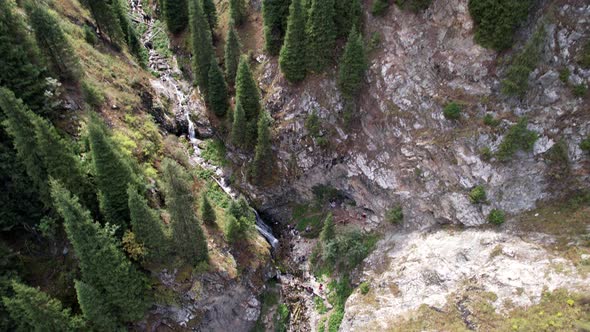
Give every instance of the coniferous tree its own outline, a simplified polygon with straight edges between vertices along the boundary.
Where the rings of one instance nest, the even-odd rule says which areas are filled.
[[[129,201],[128,201],[130,212],[132,229],[137,238],[147,249],[147,258],[150,260],[160,260],[166,256],[167,252],[167,240],[164,233],[163,226],[158,215],[149,207],[147,202],[137,191],[131,184],[128,190]]]
[[[170,159],[163,160],[163,178],[165,183],[166,201],[167,207],[171,217],[172,234],[175,247],[178,254],[191,264],[195,264],[208,259],[208,251],[206,239],[200,224],[193,209],[194,203],[194,198],[189,184],[188,175],[184,169],[177,163]]]
[[[306,52],[305,19],[305,15],[301,4],[301,0],[293,0],[291,4],[285,41],[281,49],[279,61],[280,67],[286,78],[292,82],[297,82],[303,80],[306,74]]]
[[[235,110],[233,115],[232,132],[231,131],[232,144],[239,147],[244,147],[246,142],[247,126],[244,109],[239,102],[236,103]]]
[[[163,8],[165,20],[169,31],[174,34],[176,34],[184,30],[188,24],[189,19],[188,10],[188,5],[187,0],[163,0]]]
[[[17,98],[21,99],[36,113],[43,113],[47,112],[47,99],[45,96],[45,91],[48,87],[45,77],[46,76],[42,66],[34,60],[39,59],[37,49],[28,36],[20,15],[14,15],[13,1],[0,1],[0,69],[0,86],[3,86],[13,91]]]
[[[335,13],[334,20],[338,37],[345,37],[349,34],[351,27],[358,27],[360,30],[362,18],[362,5],[360,0],[341,0],[339,1],[335,1]]]
[[[212,35],[215,28],[216,30],[218,23],[218,17],[216,8],[214,3],[213,0],[202,0],[202,7],[206,17],[207,17],[207,21],[211,30]]]
[[[102,294],[92,286],[80,280],[75,280],[75,286],[78,302],[86,320],[92,323],[98,330],[109,331],[116,331],[121,329],[121,324],[116,319],[116,318],[112,312],[112,309]]]
[[[201,216],[203,223],[211,225],[215,225],[216,219],[216,214],[207,197],[206,193],[203,193],[201,197],[201,202],[200,206]]]
[[[245,21],[246,11],[244,0],[229,0],[230,12],[229,11],[230,18],[230,22],[234,24],[237,27],[241,26]]]
[[[193,71],[195,74],[195,82],[200,88],[206,96],[208,92],[208,81],[209,71],[211,63],[211,59],[214,55],[211,36],[211,32],[205,15],[201,6],[200,0],[189,0],[189,6],[190,20],[189,24],[191,35],[191,43],[193,55]]]
[[[287,19],[289,15],[289,9],[291,0],[263,0],[262,9],[264,22],[265,44],[266,51],[271,55],[275,56],[279,54],[283,41],[287,27]]]
[[[242,56],[240,62],[236,79],[236,103],[241,105],[244,109],[247,126],[246,137],[246,143],[251,146],[256,140],[258,116],[261,109],[260,98],[260,93],[256,82],[254,78],[249,65],[247,56]]]
[[[326,244],[335,238],[335,227],[333,219],[333,215],[330,213],[325,219],[323,225],[322,230],[320,234],[320,239],[323,244]]]
[[[225,67],[225,72],[228,83],[233,87],[235,82],[238,67],[240,59],[240,43],[235,29],[232,24],[227,32],[225,48],[224,47]]]
[[[212,57],[209,72],[209,104],[213,112],[219,117],[223,117],[227,111],[229,106],[227,85],[225,81],[224,76],[215,58],[216,57]]]
[[[82,318],[77,316],[72,315],[70,309],[63,308],[62,303],[58,300],[51,297],[38,289],[13,281],[12,286],[14,292],[14,296],[1,298],[11,318],[16,322],[18,331],[82,331],[84,327],[84,322]]]
[[[362,37],[354,26],[351,31],[342,57],[340,63],[338,82],[339,87],[343,95],[347,98],[351,99],[355,97],[358,93],[363,80],[365,71],[367,67],[367,62]]]
[[[334,0],[313,0],[306,26],[307,48],[307,68],[313,72],[322,72],[330,62],[334,52],[336,35],[336,30],[334,22]]]
[[[375,0],[373,3],[372,7],[371,12],[373,16],[381,16],[385,15],[386,12],[389,7],[389,1],[391,0]]]
[[[272,176],[272,151],[270,127],[270,117],[267,113],[262,113],[258,122],[258,133],[257,144],[255,150],[255,154],[252,171],[254,180],[259,184],[263,182],[264,177],[269,178]]]
[[[145,69],[147,65],[146,62],[147,56],[146,52],[140,41],[134,28],[126,14],[126,9],[121,2],[122,0],[112,0],[114,8],[121,26],[123,33],[125,42],[127,45],[131,54],[137,59],[140,65]]]
[[[58,20],[41,4],[30,5],[27,8],[30,24],[35,32],[35,36],[40,49],[49,61],[55,73],[63,79],[77,80],[81,73],[81,68],[77,57],[59,24]]]
[[[112,43],[117,44],[125,43],[125,34],[123,30],[119,19],[117,10],[119,5],[119,0],[83,0],[83,2],[90,11],[97,24],[98,28],[101,33],[106,33],[110,39]]]
[[[85,316],[101,329],[107,329],[111,326],[100,326],[108,322],[123,323],[137,320],[142,318],[149,305],[147,298],[148,285],[141,273],[137,271],[119,248],[111,230],[103,228],[97,223],[93,222],[88,211],[82,208],[77,199],[57,182],[53,181],[51,185],[54,202],[56,208],[64,220],[64,229],[79,261],[83,282],[95,290],[92,294],[84,293],[80,300]],[[93,315],[97,311],[101,312],[104,316],[99,320],[100,316]],[[79,295],[81,289],[77,289]]]
[[[101,210],[107,222],[119,226],[118,232],[121,236],[128,226],[129,216],[128,197],[127,193],[128,185],[134,181],[134,175],[131,167],[118,151],[114,147],[107,135],[99,120],[94,118],[89,126],[89,139],[92,156],[92,160],[96,176],[96,181],[99,192],[100,204]]]

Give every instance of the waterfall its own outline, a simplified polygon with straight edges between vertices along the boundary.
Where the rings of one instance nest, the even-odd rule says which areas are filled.
[[[274,236],[271,229],[270,228],[263,220],[255,209],[252,209],[255,214],[256,220],[256,227],[258,231],[262,234],[271,245],[273,249],[274,249],[278,246],[279,242]]]
[[[193,143],[196,139],[195,125],[194,124],[190,117],[190,112],[186,112],[186,116],[188,123],[188,132],[189,140]]]

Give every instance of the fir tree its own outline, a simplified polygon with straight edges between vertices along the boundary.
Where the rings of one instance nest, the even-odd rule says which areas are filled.
[[[233,116],[232,133],[231,131],[232,144],[239,147],[244,147],[246,142],[247,125],[244,110],[240,103],[236,103],[235,110]]]
[[[384,16],[389,6],[389,1],[391,0],[375,0],[373,3],[372,7],[371,12],[373,16]]]
[[[213,0],[202,0],[202,7],[206,17],[207,17],[207,21],[211,30],[212,35],[214,30],[216,27],[217,29],[218,21],[218,17],[216,8],[214,3]]]
[[[234,86],[240,59],[240,43],[235,29],[232,24],[228,30],[226,38],[226,42],[224,51],[225,63],[225,72],[228,83],[232,86]]]
[[[258,122],[258,135],[257,144],[255,150],[255,154],[252,171],[253,171],[253,177],[258,184],[263,183],[264,177],[269,178],[272,176],[272,151],[270,127],[270,116],[263,112]]]
[[[12,286],[15,296],[2,298],[3,303],[11,317],[16,323],[18,331],[82,331],[84,327],[84,322],[82,318],[77,316],[72,316],[70,309],[65,309],[60,301],[52,298],[38,289],[13,281]]]
[[[203,93],[207,96],[208,90],[208,81],[209,71],[211,63],[211,59],[214,55],[211,36],[211,32],[199,0],[189,0],[189,5],[190,21],[189,23],[191,35],[191,43],[193,55],[193,71],[195,74],[195,82],[200,88]]]
[[[356,27],[360,28],[362,19],[362,5],[360,0],[341,0],[339,1],[335,1],[335,13],[334,20],[338,37],[345,37],[349,34],[351,27]]]
[[[0,1],[0,85],[13,91],[17,98],[21,99],[36,113],[43,113],[47,112],[47,99],[44,91],[48,88],[43,67],[34,60],[39,58],[37,49],[28,36],[26,28],[23,23],[20,15],[14,15],[13,1]]]
[[[227,218],[224,229],[224,233],[226,240],[230,243],[234,243],[237,239],[239,235],[240,231],[240,226],[238,221],[237,218],[232,215],[231,215],[227,217]]]
[[[77,80],[81,73],[81,68],[77,57],[73,49],[66,38],[64,33],[61,28],[57,19],[41,4],[27,5],[27,10],[30,24],[35,32],[37,43],[51,65],[55,73],[59,75],[62,79],[71,80]]]
[[[128,190],[129,201],[128,201],[131,219],[131,223],[133,231],[137,238],[147,249],[147,258],[150,260],[160,260],[166,256],[167,252],[167,240],[164,233],[163,226],[158,215],[149,207],[147,202],[137,191],[131,184]]]
[[[208,252],[206,238],[193,210],[194,202],[194,198],[188,181],[188,175],[184,169],[174,161],[166,158],[163,162],[163,178],[165,183],[166,201],[167,207],[171,217],[172,234],[177,253],[192,265],[208,259]]]
[[[320,239],[323,244],[326,244],[331,241],[335,238],[335,227],[332,214],[330,213],[325,219],[323,225],[322,230],[320,234]]]
[[[354,26],[351,31],[342,57],[340,63],[338,82],[339,87],[343,95],[347,98],[351,99],[355,97],[358,93],[363,80],[365,71],[367,67],[367,63],[362,36],[357,31]]]
[[[134,321],[142,318],[149,305],[147,298],[148,285],[145,279],[133,266],[121,251],[112,235],[112,230],[103,228],[92,220],[88,211],[82,208],[77,199],[57,182],[53,181],[51,185],[55,207],[63,218],[66,233],[78,259],[83,281],[96,291],[92,294],[86,294],[80,300],[85,316],[99,327],[105,330],[106,326],[100,326],[102,321],[112,321],[121,323]],[[98,311],[108,315],[98,321],[93,313]],[[100,308],[95,308],[96,303],[100,303]]]
[[[101,33],[106,33],[112,42],[117,45],[125,42],[125,37],[117,11],[117,6],[119,6],[119,0],[83,0],[83,2],[90,11],[97,24],[98,28]]]
[[[313,0],[308,19],[306,28],[307,44],[307,68],[314,72],[321,72],[330,63],[335,46],[336,32],[334,21],[334,0]]]
[[[229,106],[227,85],[224,78],[223,74],[217,63],[217,60],[212,56],[209,72],[209,105],[214,113],[219,117],[223,117],[227,111]]]
[[[264,22],[265,44],[266,51],[271,55],[275,56],[279,54],[283,41],[287,27],[287,19],[289,15],[289,9],[291,0],[263,0],[262,7]]]
[[[75,280],[75,286],[78,302],[85,318],[87,320],[93,324],[98,330],[107,331],[117,331],[121,330],[121,323],[117,321],[117,319],[114,314],[110,305],[106,301],[103,295],[96,289],[92,286],[80,280]]]
[[[119,226],[119,233],[121,236],[128,226],[129,216],[128,197],[127,193],[128,185],[134,181],[134,175],[130,166],[117,150],[113,146],[104,129],[95,117],[89,126],[89,139],[92,156],[92,160],[96,176],[96,181],[98,189],[100,193],[100,207],[107,222]]]
[[[305,16],[301,4],[301,0],[293,0],[291,4],[285,41],[281,49],[279,61],[280,67],[286,78],[292,82],[297,82],[303,80],[306,74],[306,53]]]
[[[232,23],[236,26],[238,27],[242,25],[245,21],[246,11],[244,0],[229,0],[230,12],[229,11],[230,19],[230,23]]]
[[[247,125],[246,138],[246,143],[249,145],[253,144],[256,140],[256,136],[258,116],[261,109],[260,98],[260,93],[256,81],[253,76],[249,65],[247,56],[242,56],[240,62],[236,79],[236,103],[239,103],[244,110]]]
[[[126,14],[126,8],[122,5],[121,0],[114,0],[113,6],[121,26],[123,33],[125,41],[128,47],[130,52],[138,61],[140,65],[144,68],[147,66],[146,61],[147,55],[145,50],[140,41],[134,28],[131,23]]]
[[[188,7],[187,0],[163,0],[163,7],[165,20],[169,31],[174,34],[179,33],[185,29],[188,23],[189,18],[188,13]]]
[[[202,219],[205,224],[214,225],[215,225],[216,219],[216,214],[207,197],[207,193],[203,193],[201,197],[201,202],[200,206],[201,216]]]

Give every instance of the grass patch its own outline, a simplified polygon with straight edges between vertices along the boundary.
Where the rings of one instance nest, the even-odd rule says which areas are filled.
[[[298,205],[293,209],[292,221],[293,220],[295,224],[295,228],[300,232],[302,236],[309,238],[317,238],[321,231],[326,214],[320,209],[312,205],[306,204]],[[304,231],[309,227],[310,228],[309,232]]]
[[[397,206],[390,209],[386,212],[385,217],[388,222],[393,224],[397,224],[403,222],[404,215],[403,213],[403,209],[401,206]]]
[[[321,315],[327,312],[327,308],[322,298],[318,296],[316,296],[313,298],[314,306],[315,310]]]

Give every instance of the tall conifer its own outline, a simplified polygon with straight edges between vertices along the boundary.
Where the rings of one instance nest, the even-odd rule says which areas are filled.
[[[230,23],[234,24],[238,27],[242,25],[245,21],[246,12],[246,8],[244,0],[229,0],[230,12],[229,11],[230,19]]]
[[[270,116],[265,112],[260,115],[258,123],[258,131],[257,144],[255,150],[255,155],[252,170],[253,177],[256,182],[260,184],[260,183],[264,182],[265,178],[270,178],[272,175],[272,167],[273,163],[272,156],[272,151],[270,127]]]
[[[358,93],[363,80],[365,71],[367,66],[367,62],[362,37],[354,26],[350,32],[344,52],[340,61],[338,84],[343,95],[347,98],[354,98]]]
[[[210,27],[212,34],[213,34],[214,29],[217,28],[218,22],[218,17],[216,8],[213,0],[202,0],[202,7]]]
[[[239,147],[245,147],[246,142],[247,124],[244,110],[240,103],[238,102],[235,107],[233,114],[232,132],[231,133],[232,144]]]
[[[287,19],[289,15],[289,9],[291,0],[263,0],[262,7],[264,23],[265,45],[266,50],[269,54],[274,56],[279,54],[287,28]]]
[[[335,46],[336,32],[334,21],[334,0],[313,0],[306,26],[307,46],[307,68],[313,72],[322,72],[328,65],[332,58]]]
[[[225,72],[228,83],[232,86],[234,86],[238,67],[240,59],[240,43],[237,34],[233,25],[231,25],[227,32],[226,41],[224,52],[225,64]]]
[[[228,95],[228,90],[227,85],[225,81],[224,76],[220,68],[215,57],[212,57],[209,72],[209,105],[212,111],[219,117],[223,117],[227,111],[229,106]]]
[[[334,20],[336,27],[338,37],[347,37],[350,31],[351,27],[357,27],[360,31],[362,20],[362,5],[360,0],[340,0],[335,2],[335,13]]]
[[[303,80],[306,74],[306,52],[305,19],[301,2],[301,0],[293,0],[290,7],[287,30],[284,43],[281,49],[279,61],[280,67],[286,78],[292,82],[297,82]]]
[[[188,12],[188,5],[187,0],[163,0],[163,8],[165,21],[170,32],[176,34],[180,32],[185,29],[188,24],[189,17]]]
[[[167,242],[163,228],[163,225],[158,215],[149,207],[147,202],[137,191],[131,184],[128,190],[129,201],[128,201],[130,212],[132,229],[137,238],[147,249],[147,256],[149,260],[161,260],[168,253]]]
[[[214,55],[212,43],[211,31],[207,22],[207,19],[203,11],[200,0],[189,0],[189,8],[190,20],[189,24],[191,35],[191,44],[193,55],[193,71],[195,75],[195,82],[206,96],[208,92],[208,79],[212,56]]]
[[[260,95],[256,80],[254,79],[248,60],[248,56],[242,56],[240,62],[236,79],[236,103],[239,103],[244,110],[247,125],[246,140],[248,145],[252,145],[256,141],[258,116],[261,110]]]

